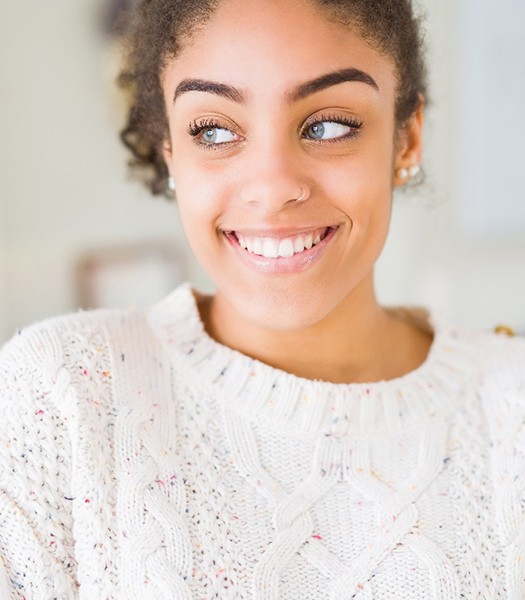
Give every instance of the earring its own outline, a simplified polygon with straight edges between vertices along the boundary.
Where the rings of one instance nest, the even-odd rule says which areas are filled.
[[[408,168],[401,167],[396,170],[396,176],[400,179],[414,178],[418,175],[421,169],[419,165],[413,165]]]
[[[416,177],[419,173],[421,169],[419,165],[414,165],[410,167],[408,171],[409,176],[412,178]]]
[[[168,189],[172,192],[174,192],[176,187],[174,178],[171,176],[169,176],[167,182]]]

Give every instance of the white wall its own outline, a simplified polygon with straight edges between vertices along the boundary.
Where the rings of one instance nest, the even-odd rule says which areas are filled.
[[[0,148],[1,181],[0,214],[0,283],[3,287],[0,309],[0,339],[10,334],[15,328],[38,319],[76,309],[73,275],[79,256],[91,248],[141,241],[169,240],[185,249],[175,205],[152,197],[138,184],[127,180],[126,155],[116,136],[123,117],[113,82],[116,71],[114,50],[99,31],[104,0],[47,1],[17,0],[0,2],[0,79],[2,88],[0,118],[1,143]],[[189,264],[190,274],[194,272],[194,264]]]
[[[461,216],[465,199],[460,191],[468,189],[471,182],[464,179],[465,147],[469,147],[462,142],[463,124],[461,120],[463,86],[468,74],[461,70],[459,52],[467,42],[459,20],[460,11],[476,11],[479,7],[479,0],[426,0],[430,58],[432,106],[427,114],[426,150],[424,164],[428,174],[427,184],[414,195],[399,195],[392,225],[392,235],[378,270],[378,282],[382,297],[388,302],[412,302],[433,306],[459,323],[475,327],[490,328],[499,323],[509,323],[525,334],[525,230],[507,235],[476,236],[465,224]],[[504,110],[513,110],[516,123],[523,123],[524,95],[509,98]],[[479,114],[479,128],[497,127],[499,106],[491,106],[489,111]],[[504,152],[505,148],[488,148],[486,154]],[[497,181],[501,174],[494,168],[489,172]],[[516,56],[517,69],[523,63],[522,56]],[[522,199],[521,207],[525,207],[525,192],[520,191]],[[494,196],[493,201],[497,205],[502,199]],[[479,109],[474,102],[469,110]],[[521,26],[525,34],[525,22]]]
[[[3,161],[0,154],[0,345],[5,337],[8,326],[9,317],[7,305],[7,284],[6,280],[7,264],[7,258],[5,249],[2,241],[6,239],[7,231],[6,203],[1,200],[6,197],[5,190],[5,174],[7,166]]]
[[[29,0],[0,1],[0,134],[0,341],[22,324],[77,308],[72,278],[78,257],[91,248],[137,241],[167,240],[180,246],[183,255],[188,256],[174,205],[153,199],[137,184],[127,180],[124,152],[116,136],[123,117],[111,81],[116,72],[115,54],[99,32],[99,19],[106,0],[48,0],[41,2]],[[378,289],[385,303],[423,303],[439,309],[460,323],[485,328],[502,321],[525,329],[525,232],[512,238],[477,239],[462,231],[457,214],[461,200],[458,196],[462,157],[457,155],[458,135],[456,52],[461,31],[455,31],[458,2],[475,7],[475,0],[427,0],[434,105],[428,115],[426,163],[428,183],[416,192],[397,196],[391,236],[378,268]],[[192,259],[187,258],[190,278],[201,286],[210,286]],[[516,101],[516,119],[522,119],[523,98]]]

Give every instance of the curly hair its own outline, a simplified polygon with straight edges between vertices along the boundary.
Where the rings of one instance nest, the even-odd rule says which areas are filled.
[[[123,142],[133,155],[131,165],[154,195],[167,194],[168,171],[163,156],[162,145],[168,134],[168,125],[161,84],[161,76],[166,65],[206,23],[222,0],[139,0],[130,18],[126,37],[127,49],[124,67],[119,78],[120,86],[129,92],[130,105],[127,123],[120,135]],[[329,17],[347,26],[357,27],[361,35],[376,49],[394,61],[398,82],[395,115],[398,128],[403,126],[427,96],[427,78],[423,36],[420,20],[415,13],[412,0],[311,0],[326,11]]]

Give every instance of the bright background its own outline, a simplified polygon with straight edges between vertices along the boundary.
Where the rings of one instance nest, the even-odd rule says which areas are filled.
[[[208,290],[212,287],[190,256],[182,234],[175,205],[152,197],[127,176],[126,155],[116,135],[123,122],[120,99],[113,82],[118,71],[117,47],[101,27],[109,0],[0,0],[0,343],[18,328],[37,320],[78,309],[78,267],[86,256],[114,255],[129,246],[138,252],[161,245],[179,256],[180,267],[174,278],[189,278],[198,287]],[[427,182],[414,192],[397,194],[390,240],[376,272],[380,299],[387,304],[424,304],[445,313],[452,321],[486,330],[503,321],[525,333],[525,192],[522,184],[525,162],[522,146],[525,135],[525,44],[525,13],[523,0],[502,0],[504,19],[498,20],[489,0],[425,0],[433,103],[428,115],[425,162]],[[118,282],[117,294],[107,291],[108,303],[128,305],[149,303],[166,292],[170,284],[157,265],[149,269],[147,264]]]

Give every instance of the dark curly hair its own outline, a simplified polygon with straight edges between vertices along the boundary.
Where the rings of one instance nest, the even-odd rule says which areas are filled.
[[[165,66],[209,19],[221,0],[139,0],[129,19],[128,24],[125,66],[119,77],[120,85],[130,93],[130,107],[127,123],[121,134],[122,141],[133,154],[132,164],[153,194],[166,194],[168,173],[161,146],[168,135],[168,126],[161,85],[161,75]],[[329,16],[346,25],[357,27],[361,35],[376,49],[393,59],[396,66],[398,83],[396,105],[396,121],[400,129],[420,105],[421,99],[427,97],[427,87],[422,30],[411,0],[311,0],[316,4],[326,10]]]

